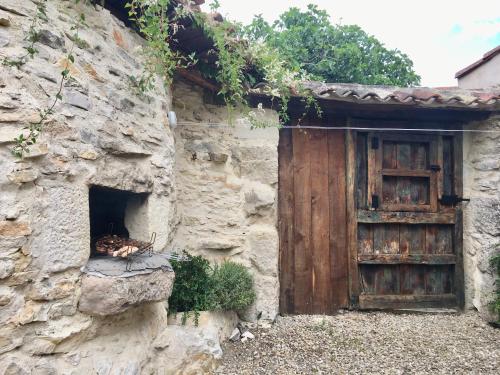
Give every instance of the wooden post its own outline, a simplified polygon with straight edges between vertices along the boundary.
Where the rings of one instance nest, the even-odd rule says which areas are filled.
[[[351,308],[357,308],[359,301],[359,293],[360,295],[357,255],[357,211],[355,195],[356,191],[356,133],[352,130],[346,130],[346,181],[347,225],[347,246],[349,257],[349,286],[350,302]],[[352,121],[348,119],[347,123],[349,127]]]

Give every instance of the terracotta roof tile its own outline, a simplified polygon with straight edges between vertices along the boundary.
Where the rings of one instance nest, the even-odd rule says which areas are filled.
[[[394,104],[424,107],[442,107],[459,108],[482,109],[490,111],[500,111],[500,89],[486,91],[484,90],[468,90],[455,87],[434,88],[422,87],[406,88],[386,86],[351,84],[335,84],[316,82],[307,82],[303,85],[312,92],[314,96],[321,99],[377,104]]]

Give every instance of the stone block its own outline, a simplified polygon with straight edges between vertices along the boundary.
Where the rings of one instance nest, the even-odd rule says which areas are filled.
[[[256,321],[259,315],[261,321],[270,322],[274,321],[278,313],[279,287],[279,281],[277,277],[271,276],[267,276],[255,275],[254,279],[257,298],[255,303],[242,314],[240,316],[243,320],[250,321]]]
[[[76,337],[80,334],[91,328],[93,320],[91,317],[83,314],[77,314],[73,316],[65,316],[55,320],[51,320],[37,328],[37,330],[32,332],[24,338],[23,346],[30,354],[39,355],[51,354],[55,352],[58,345],[72,338]]]
[[[221,328],[219,322],[213,320],[209,324],[197,327],[191,326],[173,325],[169,325],[167,329],[160,333],[159,337],[155,340],[154,345],[158,353],[155,368],[162,368],[164,373],[179,374],[203,374],[210,373],[217,367],[217,363],[222,355],[222,350],[220,345],[221,339]]]
[[[40,116],[38,112],[32,111],[26,108],[26,110],[11,112],[4,111],[0,112],[0,123],[18,123],[26,125],[30,123],[35,123],[40,120]]]
[[[2,307],[8,305],[11,301],[13,296],[13,292],[11,289],[4,286],[0,286],[0,307]]]
[[[267,276],[271,276],[278,277],[278,234],[275,227],[268,225],[255,225],[251,227],[248,235],[250,247],[250,259],[253,265],[260,274]]]
[[[500,236],[500,198],[473,198],[466,210],[471,213],[473,218],[475,228],[478,233],[483,233],[495,236]]]
[[[13,320],[16,324],[23,325],[34,322],[34,321],[39,322],[43,322],[47,321],[48,317],[47,312],[49,306],[45,305],[45,304],[32,301],[26,301],[26,302],[22,309],[21,309]]]
[[[131,159],[126,164],[118,162],[116,159],[108,157],[100,159],[99,173],[96,173],[89,178],[89,184],[129,191],[137,193],[151,193],[153,189],[153,177],[150,168],[145,168],[140,165],[139,162],[135,163]]]
[[[1,259],[0,257],[0,280],[8,277],[13,274],[15,267],[14,261],[11,259]]]
[[[222,238],[218,237],[220,238],[214,239],[209,240],[205,239],[200,240],[199,244],[199,248],[206,250],[226,251],[234,249],[240,247],[241,245],[240,243],[234,240]]]
[[[86,149],[88,150],[84,150],[78,153],[78,157],[87,160],[96,160],[99,156],[99,155],[96,151],[91,149]]]
[[[31,234],[31,229],[28,223],[24,222],[12,221],[0,221],[0,237],[6,237],[15,238],[20,237],[27,236]]]
[[[99,139],[99,146],[111,154],[119,156],[134,157],[144,157],[152,155],[151,151],[144,146],[127,139],[117,139],[116,136],[113,138],[103,138]]]
[[[11,18],[8,14],[8,13],[2,10],[0,10],[0,26],[3,27],[9,27],[11,24]]]
[[[70,105],[84,110],[89,111],[92,106],[89,96],[75,90],[66,90],[63,95],[63,102]]]
[[[2,373],[4,375],[28,375],[29,373],[22,364],[17,361],[16,359],[12,358],[5,366]]]
[[[30,146],[28,151],[25,153],[24,158],[28,160],[36,158],[47,155],[48,153],[48,147],[46,143],[37,143],[35,144]]]
[[[89,258],[90,252],[89,210],[88,201],[88,191],[86,186],[76,184],[72,185],[67,184],[62,186],[47,186],[42,197],[44,214],[40,224],[43,229],[37,239],[32,245],[32,254],[36,265],[48,272],[60,272],[72,268],[77,268],[83,266]]]
[[[65,44],[63,38],[46,29],[45,29],[38,31],[38,41],[43,44],[48,46],[54,49],[59,49],[63,48]]]
[[[92,275],[84,275],[82,279],[81,294],[78,309],[85,314],[103,316],[117,314],[125,311],[131,307],[142,303],[157,302],[167,300],[171,293],[175,273],[159,269],[147,274],[141,274],[128,277],[100,277]]]
[[[34,182],[39,177],[39,173],[38,170],[31,168],[25,168],[21,169],[17,169],[8,174],[7,177],[12,183],[21,184],[25,183]]]
[[[245,185],[244,191],[245,201],[245,210],[247,213],[247,215],[254,215],[258,214],[261,215],[273,207],[275,201],[276,191],[268,185],[256,183],[250,183]]]
[[[0,144],[12,143],[16,141],[13,140],[18,137],[22,134],[25,136],[27,136],[29,132],[18,127],[12,126],[0,126]]]
[[[8,46],[10,41],[9,37],[3,33],[0,32],[0,48],[2,48]],[[4,86],[6,85],[2,86],[2,81],[0,81],[0,87],[6,87]]]
[[[183,313],[172,314],[168,316],[168,325],[171,326],[196,327],[202,330],[208,329],[209,330],[214,330],[218,332],[218,340],[221,342],[226,341],[230,336],[233,330],[237,325],[239,321],[238,315],[232,311],[200,311],[197,322],[196,324],[193,312],[189,314],[185,322],[183,324]],[[157,346],[164,341],[161,336],[155,341],[155,345]],[[160,345],[160,349],[164,348],[169,345]]]
[[[277,158],[274,160],[242,160],[240,164],[241,170],[241,177],[248,180],[252,180],[260,182],[264,184],[273,185],[278,184],[278,162]]]
[[[74,272],[69,272],[58,274],[33,282],[25,292],[25,297],[30,300],[37,301],[51,301],[65,298],[75,294],[80,275],[78,271],[72,271]]]
[[[13,350],[22,345],[23,340],[22,336],[16,327],[12,324],[2,324],[0,327],[0,355]]]

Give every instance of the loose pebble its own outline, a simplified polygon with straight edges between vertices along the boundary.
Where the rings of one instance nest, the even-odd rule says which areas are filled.
[[[483,322],[477,313],[469,312],[460,315],[446,314],[397,314],[378,312],[365,313],[359,312],[348,312],[334,316],[298,316],[280,317],[270,329],[260,329],[253,331],[255,339],[242,342],[228,342],[223,345],[224,354],[220,366],[215,370],[214,374],[344,374],[500,374],[500,331]]]

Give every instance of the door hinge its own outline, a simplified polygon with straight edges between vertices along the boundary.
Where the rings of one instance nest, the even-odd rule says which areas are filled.
[[[378,149],[379,147],[379,138],[377,137],[372,137],[371,140],[371,148],[374,149]]]
[[[379,196],[377,195],[372,195],[372,205],[371,205],[373,209],[375,209],[379,208]]]

